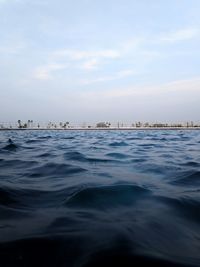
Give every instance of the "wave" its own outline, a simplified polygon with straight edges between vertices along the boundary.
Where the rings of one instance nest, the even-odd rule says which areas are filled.
[[[114,147],[128,146],[128,143],[123,141],[118,141],[120,142],[111,142],[109,145],[109,146]]]
[[[104,158],[90,157],[88,157],[83,154],[79,152],[73,151],[75,152],[70,152],[64,153],[64,158],[71,161],[87,162],[90,163],[103,163],[114,162],[116,161]]]
[[[186,173],[186,174],[184,173],[181,175],[175,178],[176,179],[170,182],[173,185],[191,187],[195,187],[199,186],[200,188],[200,171],[193,171],[195,172]],[[195,165],[193,164],[191,165],[189,165],[193,167]]]
[[[53,153],[48,152],[50,153],[46,152],[41,154],[40,154],[36,157],[46,158],[50,158],[54,156]]]
[[[1,266],[45,266],[56,267],[67,266],[84,267],[103,266],[107,267],[114,266],[124,266],[128,267],[137,266],[172,267],[195,267],[199,266],[199,263],[185,263],[176,259],[172,260],[163,258],[159,255],[155,256],[141,253],[138,254],[136,250],[131,250],[129,246],[125,245],[123,239],[121,239],[121,245],[115,244],[108,248],[106,242],[104,244],[104,248],[99,248],[95,246],[95,242],[89,239],[84,245],[83,239],[75,235],[73,238],[69,233],[68,237],[48,236],[33,238],[26,238],[12,242],[8,242],[0,245],[0,262]]]
[[[47,163],[40,167],[38,167],[32,168],[31,171],[27,172],[27,174],[26,175],[30,177],[45,177],[43,176],[50,177],[65,177],[70,175],[75,174],[81,173],[87,171],[87,169],[69,164],[50,163]]]
[[[71,197],[66,201],[66,205],[72,207],[78,207],[100,209],[108,209],[111,207],[118,207],[121,205],[127,206],[132,204],[140,198],[146,196],[144,195],[150,192],[146,189],[139,186],[133,185],[113,185],[111,186],[104,186],[92,188],[87,188],[80,191]]]
[[[178,131],[136,131],[80,131],[0,131],[0,266],[10,267],[19,266],[79,267],[102,266],[170,266],[189,267],[200,266],[199,244],[200,222],[200,159],[199,155],[200,145],[200,136],[198,131],[176,132]]]
[[[10,137],[7,142],[8,144],[1,149],[11,151],[16,151],[18,147],[13,141]]]
[[[30,139],[28,140],[24,143],[30,144],[39,143],[43,143],[44,142],[43,139]],[[46,139],[46,138],[45,137],[45,139]]]
[[[11,165],[12,167],[12,169],[18,169],[22,170],[23,169],[27,169],[34,166],[38,164],[38,162],[34,160],[35,161],[31,160],[25,160],[15,159],[12,159],[8,160],[4,160],[2,161],[2,165],[1,165],[2,167],[10,169]]]
[[[69,136],[67,137],[63,137],[63,139],[70,140],[72,140],[76,138],[73,136]]]
[[[11,193],[9,192],[11,191],[6,188],[0,188],[0,205],[8,205],[12,204],[16,202],[14,198],[13,198]]]
[[[107,153],[106,156],[107,156],[118,159],[125,159],[129,157],[129,155],[122,153],[117,153],[113,152],[111,153]]]
[[[6,186],[3,186],[0,190],[0,206],[3,207],[8,207],[16,209],[20,209],[24,211],[34,210],[38,208],[53,207],[62,206],[65,199],[69,197],[73,194],[78,190],[76,187],[58,189],[54,188],[54,190],[44,190],[37,188],[39,189],[32,189],[26,185],[26,187],[19,187],[15,188]]]
[[[181,164],[182,166],[195,167],[200,167],[200,163],[195,161],[189,161]]]
[[[158,197],[159,201],[166,204],[171,210],[174,210],[174,213],[178,213],[180,215],[178,216],[183,216],[186,220],[190,221],[190,220],[198,224],[200,223],[200,201],[193,199],[190,197],[173,198],[166,197],[162,196],[164,197]]]
[[[46,140],[44,139],[49,139],[54,138],[50,135],[46,135],[48,136],[43,135],[45,136],[39,136],[36,138],[44,140],[42,139]]]
[[[15,151],[20,147],[13,143],[11,144],[9,144],[3,147],[4,150],[11,151]]]

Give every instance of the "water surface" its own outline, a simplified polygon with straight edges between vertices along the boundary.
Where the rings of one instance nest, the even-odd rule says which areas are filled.
[[[0,131],[0,266],[85,266],[140,266],[144,265],[163,266],[200,266],[200,131],[174,131],[170,130],[154,131],[108,131]]]

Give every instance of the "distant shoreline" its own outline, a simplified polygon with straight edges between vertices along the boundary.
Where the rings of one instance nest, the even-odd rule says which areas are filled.
[[[74,127],[69,128],[0,128],[0,131],[40,131],[103,131],[112,131],[123,130],[121,131],[128,130],[136,131],[147,130],[200,130],[200,127],[98,127],[91,128],[77,127],[78,128]]]

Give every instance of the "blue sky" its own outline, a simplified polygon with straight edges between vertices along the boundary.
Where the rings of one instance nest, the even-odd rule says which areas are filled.
[[[0,0],[0,121],[11,121],[32,119],[36,121],[68,121],[76,123],[85,122],[108,121],[114,122],[121,121],[127,122],[144,121],[154,122],[159,121],[172,122],[192,120],[199,122],[200,107],[199,103],[200,97],[200,0],[195,0],[136,0],[78,0],[39,0]]]

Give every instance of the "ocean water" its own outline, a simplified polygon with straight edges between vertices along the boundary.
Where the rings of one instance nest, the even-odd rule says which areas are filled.
[[[52,266],[56,267],[121,266],[200,266],[200,131],[174,131],[170,130],[126,131],[0,131],[0,266]]]

